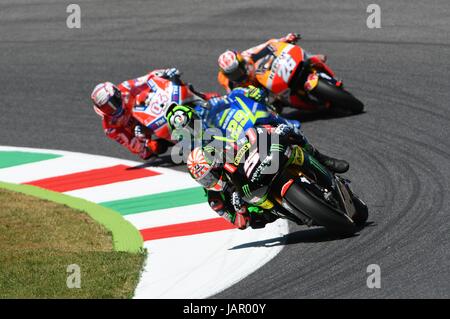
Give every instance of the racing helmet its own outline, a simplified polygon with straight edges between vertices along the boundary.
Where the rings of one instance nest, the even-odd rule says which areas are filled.
[[[165,117],[166,117],[169,127],[172,131],[177,129],[190,128],[194,129],[194,124],[195,120],[201,120],[192,107],[183,105],[179,105],[174,103],[168,107],[165,113]]]
[[[219,56],[218,61],[219,67],[221,72],[230,80],[234,82],[241,82],[245,81],[248,76],[247,65],[245,60],[240,52],[231,50],[227,50]]]
[[[115,85],[110,82],[105,82],[97,85],[92,92],[91,97],[94,104],[94,111],[101,116],[111,116],[113,117],[121,115],[124,109],[123,104],[121,92]]]
[[[187,164],[188,170],[192,178],[195,180],[205,188],[209,190],[218,191],[222,191],[224,187],[223,174],[223,168],[217,156],[214,156],[214,148],[206,146],[207,147],[198,147],[194,148],[189,155],[187,160]]]
[[[203,123],[201,118],[194,108],[189,106],[183,105],[179,105],[174,103],[168,107],[165,113],[165,117],[167,121],[168,127],[172,134],[172,139],[180,141],[187,136],[184,134],[189,134],[190,138],[201,139],[203,135]]]

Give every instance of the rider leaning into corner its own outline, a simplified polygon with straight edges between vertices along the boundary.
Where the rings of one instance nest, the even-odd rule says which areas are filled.
[[[206,102],[208,103],[201,105],[197,105],[194,109],[196,113],[203,121],[205,128],[216,127],[221,118],[222,118],[230,107],[230,100],[233,96],[242,94],[251,99],[264,105],[267,105],[267,91],[256,87],[250,84],[248,87],[239,87],[232,90],[228,95],[213,97]],[[299,121],[285,118],[271,111],[267,107],[268,111],[264,113],[264,116],[258,116],[255,125],[276,124],[288,124],[300,128],[301,125]]]
[[[151,103],[152,96],[155,95],[148,83],[152,79],[158,78],[164,81],[174,81],[179,79],[180,71],[174,68],[155,70],[145,75],[138,78],[125,81],[116,86],[110,82],[99,83],[92,92],[91,96],[95,112],[102,117],[103,128],[106,135],[111,139],[116,141],[128,149],[131,153],[139,155],[142,159],[146,160],[151,157],[165,152],[170,144],[168,141],[158,138],[152,138],[153,133],[149,128],[142,125],[133,117],[133,107]],[[204,99],[210,96],[202,95]]]
[[[277,135],[279,140],[291,145],[297,145],[302,148],[297,150],[297,156],[302,157],[302,165],[308,165],[310,154],[335,173],[345,173],[349,168],[348,162],[327,156],[319,152],[306,138],[298,126],[282,123],[275,126],[267,126],[263,129],[259,128],[252,128],[245,132],[245,139],[239,138],[232,142],[221,139],[216,141],[215,137],[208,141],[202,141],[201,146],[195,148],[190,153],[187,160],[187,166],[191,175],[205,190],[211,208],[221,216],[240,229],[245,229],[249,226],[253,228],[262,228],[268,223],[272,222],[277,219],[270,216],[277,216],[276,207],[270,207],[263,203],[257,205],[246,203],[245,192],[240,186],[243,181],[239,178],[246,174],[233,174],[236,172],[245,171],[244,163],[240,163],[234,168],[227,159],[223,150],[231,150],[235,154],[243,153],[248,151],[246,142],[255,143],[261,134]],[[192,133],[195,127],[195,121],[203,121],[196,112],[178,113],[174,108],[174,112],[168,112],[167,119],[170,129],[186,129]],[[244,91],[246,96],[260,103],[263,96],[263,90],[252,87]],[[213,99],[215,104],[219,103],[215,100],[221,100],[221,103],[226,104],[226,96],[221,98]],[[266,209],[271,210],[271,214],[260,214]],[[249,183],[250,188],[260,186]],[[234,90],[242,90],[241,87]],[[213,145],[219,145],[216,149]],[[174,125],[175,121],[179,125]],[[179,111],[185,108],[183,106]]]
[[[234,50],[228,50],[221,54],[218,59],[219,72],[217,80],[229,93],[233,88],[240,87],[246,87],[250,85],[259,86],[256,76],[257,70],[265,70],[266,64],[270,63],[273,52],[272,46],[279,42],[294,44],[301,38],[300,34],[294,33],[290,33],[283,37],[278,39],[271,39],[261,44],[241,52]],[[321,54],[313,55],[303,50],[306,59],[310,59],[314,63],[322,64],[326,62],[326,56]],[[296,98],[290,103],[300,107],[308,107],[308,105],[300,99]]]

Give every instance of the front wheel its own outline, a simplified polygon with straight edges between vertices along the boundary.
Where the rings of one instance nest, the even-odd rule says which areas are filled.
[[[331,107],[334,107],[347,110],[353,114],[357,114],[362,112],[364,108],[364,104],[355,97],[350,93],[343,89],[335,86],[328,82],[320,78],[319,78],[317,86],[309,93],[319,100],[326,103],[327,102],[331,103]]]
[[[368,218],[368,208],[366,204],[354,194],[352,194],[351,197],[356,211],[354,215],[352,216],[352,220],[354,221],[357,226],[364,226]]]
[[[284,196],[284,197],[290,204],[313,220],[315,224],[325,227],[330,232],[341,235],[353,235],[357,230],[355,223],[349,218],[314,196],[300,185],[294,183],[287,191]]]

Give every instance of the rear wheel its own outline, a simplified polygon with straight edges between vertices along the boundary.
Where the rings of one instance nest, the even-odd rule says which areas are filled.
[[[323,226],[330,232],[341,235],[351,235],[355,233],[357,229],[356,225],[351,220],[329,205],[323,202],[300,185],[294,183],[288,190],[285,195],[284,198],[294,207],[310,217],[317,225]]]
[[[341,88],[335,86],[322,79],[319,79],[317,86],[309,93],[321,101],[331,103],[331,107],[343,109],[347,110],[354,114],[360,113],[363,111],[364,107],[363,103],[356,98],[350,93]]]

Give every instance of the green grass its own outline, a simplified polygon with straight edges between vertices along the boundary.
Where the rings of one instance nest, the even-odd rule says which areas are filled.
[[[145,251],[138,254],[113,251],[112,236],[104,227],[94,221],[86,214],[63,205],[22,194],[0,189],[0,298],[132,298],[145,258]],[[66,282],[68,277],[67,266],[75,263],[80,267],[81,277],[81,288],[68,288]]]

